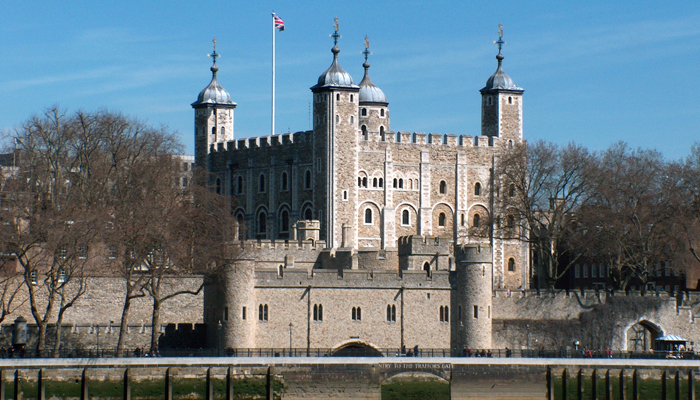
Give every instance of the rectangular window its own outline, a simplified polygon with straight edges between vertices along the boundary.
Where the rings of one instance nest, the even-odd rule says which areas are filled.
[[[574,272],[575,278],[580,278],[580,265],[578,264],[577,263],[574,267]]]
[[[474,318],[477,319],[478,319],[478,307],[476,304],[474,307]]]
[[[462,321],[462,309],[461,305],[459,306],[458,307],[458,315],[459,321]]]
[[[585,264],[583,266],[583,278],[588,278],[588,266],[589,265]]]
[[[242,319],[245,320],[246,320],[246,308],[244,305],[242,308]]]
[[[591,265],[591,277],[593,278],[597,278],[597,266],[594,264],[595,265]]]
[[[228,307],[225,307],[224,310],[224,318],[223,316],[224,321],[228,321],[229,315],[229,311]]]

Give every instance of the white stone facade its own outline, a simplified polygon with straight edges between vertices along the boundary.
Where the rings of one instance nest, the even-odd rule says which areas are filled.
[[[483,322],[462,325],[478,330],[490,325],[490,304],[485,304],[486,294],[500,288],[527,288],[530,276],[527,244],[521,241],[503,238],[504,229],[495,222],[507,218],[498,198],[507,192],[493,172],[502,153],[522,141],[522,88],[482,88],[482,136],[464,136],[391,131],[388,103],[362,101],[361,90],[338,64],[338,47],[333,48],[333,63],[313,88],[313,131],[226,141],[208,134],[216,120],[233,133],[233,104],[195,104],[196,164],[208,168],[217,191],[230,196],[232,211],[239,222],[247,260],[205,293],[205,323],[222,323],[227,348],[280,347],[289,342],[290,326],[293,347],[334,348],[354,341],[380,348],[421,347],[444,348],[462,346],[455,334],[480,345],[491,344],[490,332],[466,333],[459,329],[461,302],[481,302]],[[480,279],[464,292],[464,282],[457,284],[461,261],[458,255],[462,246],[481,247],[480,270],[488,266],[488,279]],[[323,305],[323,321],[318,320],[318,307]],[[355,314],[362,309],[361,321]]]

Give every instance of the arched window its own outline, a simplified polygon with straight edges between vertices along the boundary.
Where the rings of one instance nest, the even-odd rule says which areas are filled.
[[[289,213],[286,209],[282,211],[280,219],[280,232],[288,232],[289,230]]]
[[[515,195],[515,185],[513,184],[511,184],[509,188],[509,197],[514,197]]]
[[[323,321],[323,308],[321,304],[315,304],[313,310],[313,320],[316,321]]]
[[[354,96],[352,93],[350,96],[350,102],[354,102]]]
[[[284,191],[288,190],[288,174],[285,172],[282,173],[281,182],[282,190]]]
[[[365,224],[372,224],[372,211],[370,208],[366,208],[368,209],[365,209],[365,215],[364,220]]]
[[[358,177],[358,187],[362,187],[362,177]]]
[[[312,220],[313,218],[312,212],[311,208],[307,208],[304,213],[304,216],[305,220]]]
[[[515,224],[514,220],[514,216],[510,215],[507,218],[507,227],[509,228],[513,228]]]
[[[392,320],[392,305],[387,305],[387,322],[391,322],[396,320]]]
[[[237,192],[238,194],[242,194],[243,192],[243,178],[242,176],[238,176],[237,181]]]
[[[444,320],[444,307],[442,306],[441,305],[439,309],[439,313],[440,321],[443,322]]]
[[[378,187],[378,179],[375,177],[374,176],[372,183],[373,181],[373,186],[374,188]]]
[[[351,125],[354,124],[354,116],[350,116],[350,123]]]
[[[386,139],[385,134],[385,130],[383,126],[380,126],[380,137],[381,141],[385,141]]]
[[[238,226],[238,230],[239,240],[243,240],[245,236],[244,217],[242,213],[241,213],[237,215],[236,219]]]
[[[439,186],[439,193],[441,194],[445,194],[446,192],[446,182],[444,181],[440,181]]]
[[[378,184],[380,188],[383,188],[383,178],[379,178],[379,182]]]
[[[265,174],[260,174],[259,179],[259,192],[265,192],[266,188]]]
[[[410,214],[408,210],[403,210],[402,213],[402,225],[410,225]]]
[[[222,187],[221,180],[222,179],[218,178],[216,180],[215,186],[215,190],[217,194],[221,194]]]
[[[513,104],[513,100],[512,96],[509,96],[508,101],[509,104]]]
[[[363,177],[362,180],[362,187],[365,187],[366,188],[368,184],[368,180],[367,177]]]
[[[409,179],[407,180],[408,184],[408,189],[413,189],[413,180],[411,179]]]
[[[393,183],[393,188],[397,188],[398,186],[398,179],[396,178],[394,178]]]
[[[514,258],[510,258],[508,261],[508,271],[510,272],[514,272],[515,270],[515,262]]]
[[[446,221],[446,216],[444,213],[440,213],[438,219],[438,223],[439,227],[445,227]]]
[[[476,182],[474,188],[474,195],[476,196],[480,196],[481,194],[481,184],[478,182]]]
[[[367,116],[367,110],[366,108],[362,108],[361,113],[362,116]]]
[[[258,216],[258,233],[262,234],[266,233],[266,228],[267,216],[265,212],[266,211],[261,211]]]
[[[260,304],[259,307],[259,320],[262,321],[268,321],[268,305],[266,304]]]
[[[367,141],[368,139],[368,131],[366,126],[364,125],[362,125],[361,130],[362,140]]]
[[[465,225],[465,216],[466,215],[462,214],[460,216],[461,222],[460,220],[460,225],[463,226]]]
[[[339,115],[336,115],[335,118],[335,123],[338,124],[340,123],[340,119]]]
[[[509,140],[508,142],[508,146],[511,150],[513,147],[513,140]]]
[[[336,94],[336,101],[340,101],[340,94]]]
[[[225,127],[221,127],[221,138],[225,138]]]
[[[359,307],[353,307],[352,310],[352,320],[355,321],[361,321],[361,308]]]
[[[309,170],[308,169],[305,173],[305,189],[311,189],[311,171]]]
[[[215,139],[216,137],[216,127],[212,127],[211,132],[214,137]]]
[[[478,228],[480,224],[480,216],[479,214],[475,214],[473,217],[473,227]]]
[[[380,116],[383,117],[385,116],[385,110],[382,108],[380,111]]]
[[[398,184],[399,184],[399,188],[402,189],[403,189],[404,185],[403,183],[404,183],[402,178],[400,178]]]
[[[423,270],[426,271],[430,271],[431,267],[430,269],[430,264],[429,262],[425,262],[423,266]]]

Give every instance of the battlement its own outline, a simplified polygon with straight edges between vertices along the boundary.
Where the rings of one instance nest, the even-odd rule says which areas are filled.
[[[408,236],[400,237],[398,241],[399,255],[422,254],[433,254],[449,255],[452,242],[452,238],[448,237],[439,237],[421,236],[414,235]]]
[[[485,244],[469,244],[469,245],[456,246],[455,256],[458,263],[492,263],[492,251],[490,246]]]
[[[310,142],[313,131],[299,131],[299,132],[257,137],[244,138],[223,143],[212,144],[210,148],[210,153],[217,153],[240,150],[272,147],[291,146],[297,143],[301,143]]]
[[[306,287],[310,286],[328,288],[365,288],[374,290],[381,289],[398,289],[402,288],[417,289],[443,289],[447,290],[451,288],[449,280],[450,273],[446,271],[433,271],[430,275],[423,271],[403,271],[400,275],[397,271],[375,270],[316,270],[289,269],[255,268],[255,287]]]
[[[297,241],[283,240],[278,240],[258,239],[256,240],[249,240],[241,241],[240,244],[241,248],[245,251],[276,250],[290,250],[294,251],[303,250],[317,252],[322,251],[326,246],[326,241],[302,240]]]
[[[400,131],[393,135],[387,135],[387,141],[407,144],[430,145],[440,145],[448,147],[493,147],[498,145],[501,139],[497,137],[477,135],[478,136],[432,133],[416,132],[412,133],[404,131]]]
[[[529,297],[546,298],[550,298],[554,299],[559,298],[591,299],[592,298],[599,299],[602,303],[609,297],[619,296],[622,297],[636,297],[659,298],[663,300],[676,301],[680,298],[683,302],[694,303],[700,300],[700,293],[696,292],[687,292],[677,293],[665,291],[649,291],[642,293],[637,290],[619,291],[599,290],[586,289],[582,290],[565,290],[561,289],[553,290],[533,290],[535,289],[522,290],[496,289],[493,293],[493,298],[506,299],[512,298],[517,300]]]

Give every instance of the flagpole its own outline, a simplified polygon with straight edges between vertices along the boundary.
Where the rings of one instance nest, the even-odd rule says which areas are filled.
[[[273,18],[272,19],[272,94],[271,117],[271,135],[275,135],[275,30],[276,30],[275,26],[274,13],[272,13]]]

